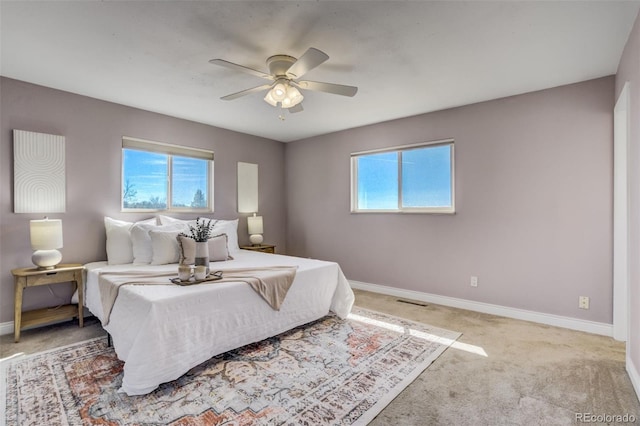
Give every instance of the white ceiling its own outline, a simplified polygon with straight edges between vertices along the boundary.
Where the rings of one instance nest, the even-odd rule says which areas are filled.
[[[539,2],[375,1],[245,1],[57,2],[2,1],[0,5],[1,25],[1,55],[0,72],[3,76],[280,141],[286,142],[354,127],[615,74],[621,54],[640,6],[640,1],[543,1]],[[228,102],[219,97],[262,84],[265,80],[209,64],[209,59],[220,58],[267,72],[264,60],[275,53],[299,57],[310,46],[326,52],[331,59],[307,74],[304,79],[359,86],[355,98],[305,91],[304,112],[277,119],[280,111],[264,102],[261,92]]]

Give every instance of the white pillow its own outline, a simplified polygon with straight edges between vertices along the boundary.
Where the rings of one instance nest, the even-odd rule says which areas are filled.
[[[181,231],[165,231],[157,229],[153,229],[149,231],[153,254],[151,264],[156,265],[161,265],[173,263],[177,263],[180,256],[180,252],[177,237]]]
[[[183,225],[188,233],[189,226],[195,226],[197,219],[189,220],[184,220],[171,217],[162,215],[158,215],[157,217],[159,225],[169,225],[176,224]]]
[[[108,217],[104,217],[104,221],[106,234],[106,247],[108,264],[116,265],[119,264],[128,264],[133,262],[133,251],[130,232],[134,223],[115,219]],[[157,223],[156,217],[135,223],[144,224],[153,224]]]
[[[238,224],[238,219],[233,220],[217,220],[214,225],[212,229],[211,235],[226,234],[228,238],[227,242],[228,248],[230,253],[238,253],[240,249],[239,247],[238,240],[237,230]]]
[[[221,234],[210,238],[208,241],[209,251],[209,257],[212,262],[231,260],[234,258],[228,254],[228,236],[225,234]]]
[[[204,217],[200,217],[207,220],[211,219],[215,223],[212,229],[211,235],[227,234],[228,240],[228,248],[230,253],[236,253],[240,250],[238,242],[237,230],[238,224],[238,219],[232,220],[226,220]],[[161,225],[176,224],[181,224],[187,227],[185,233],[189,234],[189,226],[195,226],[197,219],[189,220],[182,220],[162,215],[158,215],[158,220]]]
[[[163,231],[177,231],[176,234],[185,230],[182,226],[176,224],[163,226],[159,225],[143,224],[135,224],[131,229],[131,235],[133,259],[131,263],[138,264],[147,264],[152,263],[154,254],[153,251],[152,240],[150,236],[150,231],[154,230]]]

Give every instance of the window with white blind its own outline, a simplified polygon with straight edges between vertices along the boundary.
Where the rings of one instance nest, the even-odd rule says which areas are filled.
[[[134,138],[122,137],[122,211],[174,211],[207,212],[213,211],[213,175],[214,155],[213,151],[148,141]]]
[[[351,158],[351,212],[360,212],[455,213],[454,202],[454,140],[448,140],[352,153]]]

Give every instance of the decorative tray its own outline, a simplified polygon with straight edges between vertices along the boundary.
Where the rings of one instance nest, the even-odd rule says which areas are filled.
[[[173,283],[182,286],[186,286],[193,285],[205,282],[214,281],[222,279],[222,271],[217,271],[211,273],[202,280],[196,280],[193,275],[187,280],[182,280],[177,277],[169,280]]]

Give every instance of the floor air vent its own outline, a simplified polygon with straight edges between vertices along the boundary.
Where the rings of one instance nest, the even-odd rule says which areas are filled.
[[[419,306],[426,307],[429,305],[427,304],[422,302],[416,301],[411,300],[397,299],[398,302],[415,305]]]

